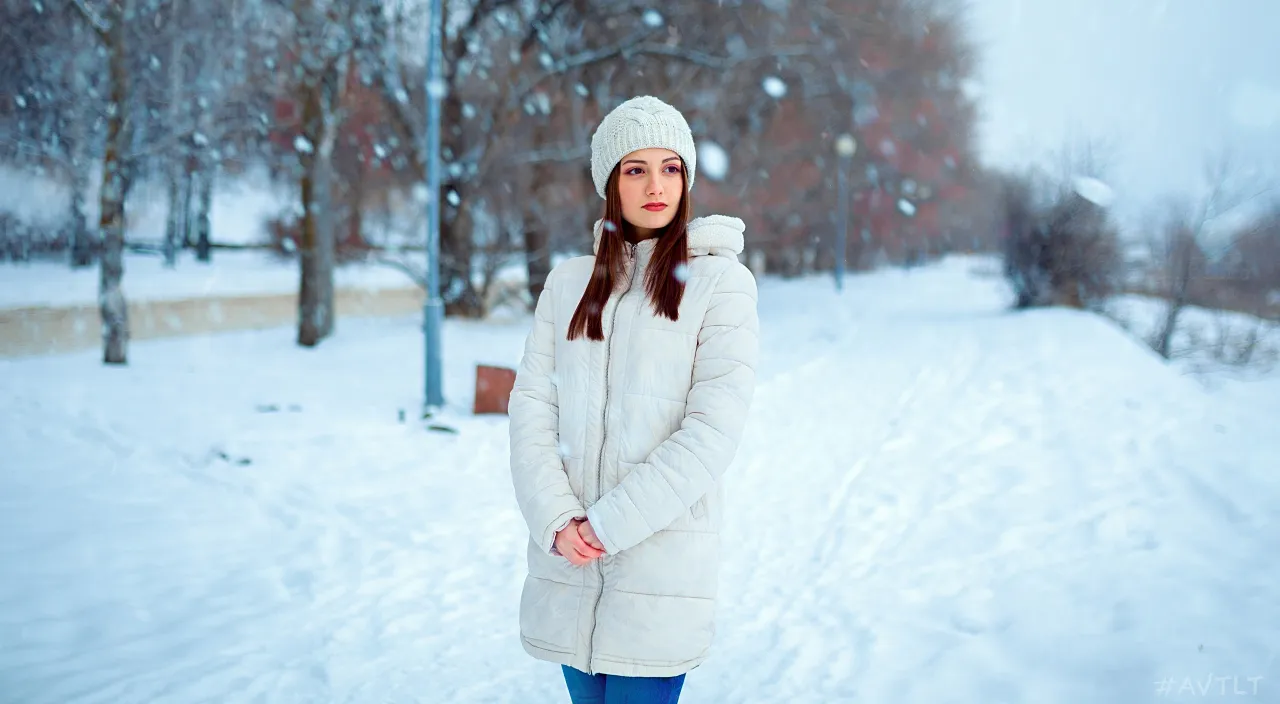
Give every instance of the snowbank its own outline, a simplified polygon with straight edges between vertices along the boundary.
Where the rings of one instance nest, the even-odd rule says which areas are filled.
[[[210,264],[196,262],[193,253],[184,251],[177,267],[169,269],[158,255],[129,254],[125,257],[123,287],[127,299],[149,301],[250,295],[291,293],[298,290],[300,274],[297,262],[282,259],[263,250],[216,251]],[[0,308],[55,307],[96,304],[99,276],[97,267],[73,270],[63,263],[35,262],[30,264],[0,265]],[[335,287],[369,290],[412,287],[416,285],[403,273],[388,266],[368,264],[351,264],[335,269]]]

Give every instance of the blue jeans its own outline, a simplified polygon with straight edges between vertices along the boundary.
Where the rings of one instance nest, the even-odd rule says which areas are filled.
[[[677,704],[685,678],[684,674],[673,677],[630,677],[604,674],[590,675],[571,667],[562,665],[572,704]]]

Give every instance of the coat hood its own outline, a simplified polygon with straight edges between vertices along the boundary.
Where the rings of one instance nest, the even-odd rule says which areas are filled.
[[[735,258],[745,249],[745,223],[739,218],[717,214],[696,218],[690,221],[687,227],[688,246],[690,256],[724,256]],[[603,218],[595,222],[593,229],[593,253],[597,252],[603,229]]]

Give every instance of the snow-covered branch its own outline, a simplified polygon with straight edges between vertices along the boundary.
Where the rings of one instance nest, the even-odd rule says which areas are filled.
[[[397,270],[403,273],[417,285],[425,289],[427,286],[427,281],[425,271],[425,266],[420,267],[416,267],[403,260],[379,253],[373,253],[369,255],[369,261],[375,264],[386,266]]]
[[[804,46],[775,48],[752,52],[738,56],[719,56],[678,46],[663,44],[651,44],[645,43],[634,48],[628,53],[635,54],[645,54],[670,57],[718,70],[729,70],[749,62],[761,60],[813,55],[814,51],[812,47]]]
[[[590,158],[590,150],[589,145],[575,143],[571,145],[556,145],[522,152],[509,156],[504,160],[516,164],[528,164],[554,162],[559,163],[568,163]]]
[[[110,27],[109,23],[98,14],[93,8],[89,7],[85,0],[72,0],[74,6],[79,10],[96,33],[105,41]]]

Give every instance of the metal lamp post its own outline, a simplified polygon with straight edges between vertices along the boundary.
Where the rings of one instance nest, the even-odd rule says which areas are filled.
[[[426,164],[427,249],[427,289],[424,308],[425,399],[424,416],[443,406],[441,343],[443,304],[440,294],[439,270],[440,180],[440,159],[439,155],[441,99],[443,95],[441,63],[442,47],[442,19],[441,0],[431,0],[428,51],[428,69],[426,82],[427,114]]]
[[[847,167],[857,148],[856,140],[850,135],[845,132],[836,141],[836,147],[838,166],[838,221],[837,250],[835,260],[835,282],[837,291],[842,291],[846,261],[848,220],[847,213]]]

